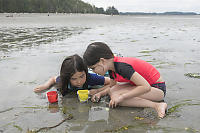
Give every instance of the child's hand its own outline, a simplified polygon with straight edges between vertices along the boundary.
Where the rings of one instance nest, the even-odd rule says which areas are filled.
[[[89,91],[89,95],[96,95],[94,94],[98,93],[97,89],[92,89],[90,90]]]
[[[47,89],[49,87],[44,85],[39,85],[38,87],[34,88],[34,92],[37,93],[41,92],[42,91]]]
[[[112,97],[109,104],[109,107],[113,108],[117,106],[119,103],[123,101],[123,99],[122,95],[116,95]]]
[[[34,92],[37,93],[41,92],[41,89],[37,87],[38,88],[34,88]]]
[[[91,99],[93,103],[94,102],[99,102],[100,98],[101,98],[101,94],[100,93],[96,93],[98,94],[93,95]]]

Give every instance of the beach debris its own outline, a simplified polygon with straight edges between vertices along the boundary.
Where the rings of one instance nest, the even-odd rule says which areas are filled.
[[[200,73],[187,73],[183,75],[185,75],[185,76],[193,78],[197,78],[200,79]]]
[[[45,127],[43,127],[37,130],[29,130],[28,128],[27,133],[37,133],[42,131],[46,131],[51,129],[57,127],[66,121],[69,120],[73,119],[73,115],[71,114],[69,114],[67,118],[63,119],[62,121],[57,124],[53,126]]]
[[[2,60],[9,57],[10,56],[4,55],[0,57],[0,60]]]
[[[108,111],[109,111],[109,108],[106,107],[105,110]]]

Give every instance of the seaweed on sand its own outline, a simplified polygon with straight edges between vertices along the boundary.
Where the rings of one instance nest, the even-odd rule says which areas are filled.
[[[46,131],[56,127],[60,125],[66,121],[66,120],[70,120],[74,118],[73,117],[70,113],[67,118],[63,119],[62,121],[57,124],[53,126],[45,127],[40,128],[37,130],[29,130],[28,128],[27,133],[37,133],[42,131]]]
[[[144,50],[138,53],[148,53],[159,52],[161,50],[157,49],[153,49],[155,50]]]
[[[185,75],[185,76],[193,78],[197,78],[200,79],[200,73],[187,73],[183,75]]]
[[[12,126],[18,129],[18,130],[22,132],[23,130],[20,126],[16,125],[14,125]]]
[[[130,125],[126,125],[112,130],[106,130],[103,132],[121,132],[129,129],[130,128],[134,127]]]
[[[13,107],[3,110],[0,110],[0,113],[3,113],[8,111],[13,110]]]
[[[169,115],[174,112],[178,112],[178,108],[182,107],[183,106],[191,106],[200,105],[200,103],[192,103],[187,102],[183,103],[180,103],[175,105],[168,109],[167,114],[168,115]],[[188,99],[187,101],[189,101]]]

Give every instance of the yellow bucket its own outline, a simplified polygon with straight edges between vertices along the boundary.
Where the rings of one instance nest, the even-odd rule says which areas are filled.
[[[79,102],[86,102],[88,99],[89,91],[87,90],[78,90],[77,92],[79,100],[81,101]]]

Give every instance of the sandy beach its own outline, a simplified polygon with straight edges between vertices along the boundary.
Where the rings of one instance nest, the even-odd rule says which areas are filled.
[[[37,130],[44,127],[55,126],[70,115],[74,116],[71,120],[67,120],[55,128],[47,129],[40,132],[52,133],[56,132],[65,133],[67,132],[72,133],[118,132],[165,133],[163,132],[177,133],[200,132],[199,124],[200,122],[200,100],[199,96],[200,90],[200,79],[184,76],[188,73],[200,73],[200,24],[200,15],[190,16],[185,15],[179,16],[117,16],[73,14],[35,14],[13,14],[13,17],[6,14],[0,14],[0,98],[0,133],[8,133],[13,132],[17,133]],[[145,108],[134,108],[118,107],[114,109],[109,108],[107,99],[103,98],[100,103],[94,103],[90,102],[81,104],[78,100],[77,95],[72,95],[64,97],[59,97],[59,104],[49,104],[45,93],[37,94],[33,92],[34,87],[45,82],[51,76],[58,75],[62,61],[67,56],[77,53],[82,56],[88,44],[95,41],[101,41],[107,43],[115,53],[118,53],[124,56],[130,56],[142,59],[154,65],[160,72],[167,84],[167,93],[165,100],[168,105],[168,115],[163,119],[158,119],[156,113],[153,109]],[[53,87],[50,91],[57,89]]]

